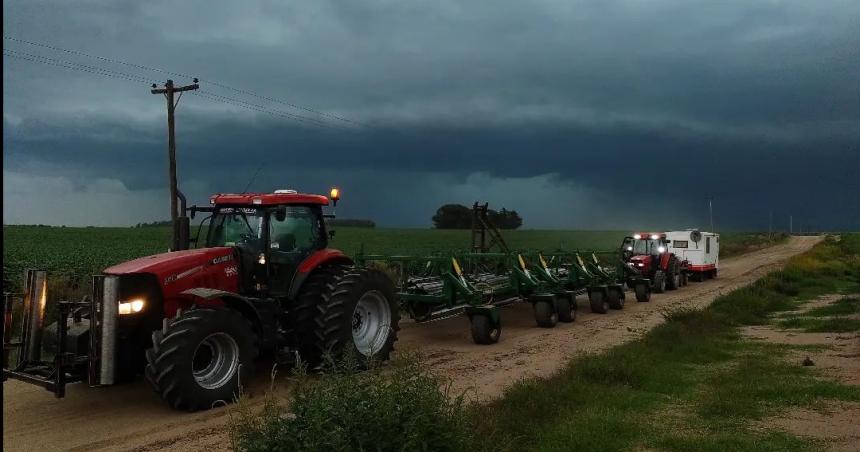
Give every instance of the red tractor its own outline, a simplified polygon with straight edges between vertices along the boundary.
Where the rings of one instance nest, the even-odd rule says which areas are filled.
[[[635,277],[644,278],[650,281],[650,290],[657,293],[662,293],[666,290],[674,290],[687,284],[686,271],[687,263],[669,251],[669,241],[664,233],[636,233],[624,239],[621,246],[621,251],[623,258]],[[635,285],[637,299],[644,302],[651,298],[648,285]]]
[[[341,251],[327,247],[333,232],[327,231],[323,209],[330,202],[328,197],[283,190],[264,194],[221,194],[210,197],[210,206],[182,208],[187,213],[208,212],[195,239],[190,240],[189,219],[180,217],[174,236],[180,250],[133,260],[105,269],[102,275],[95,276],[92,299],[81,302],[59,302],[59,321],[45,328],[45,272],[30,272],[25,295],[22,341],[12,344],[6,335],[7,348],[20,347],[16,362],[10,365],[4,352],[4,379],[13,378],[40,385],[63,397],[66,383],[85,380],[94,387],[122,383],[142,373],[159,395],[173,408],[193,411],[232,401],[251,374],[259,354],[270,353],[280,362],[298,358],[314,366],[327,354],[353,353],[362,362],[387,359],[397,338],[399,313],[392,281],[381,271],[353,266],[353,261]],[[5,327],[12,325],[8,299]],[[335,204],[340,194],[333,188],[330,199]],[[42,360],[43,347],[52,357]],[[188,249],[190,243],[199,242],[197,249]]]

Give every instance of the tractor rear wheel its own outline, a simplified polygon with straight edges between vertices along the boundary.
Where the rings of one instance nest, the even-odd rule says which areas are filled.
[[[315,350],[311,358],[318,362],[324,355],[329,353],[336,357],[345,353],[353,353],[360,361],[361,365],[367,365],[372,360],[384,361],[388,359],[396,340],[399,329],[399,311],[393,284],[389,278],[379,270],[356,267],[343,267],[333,270],[333,276],[317,305],[317,310],[314,320]]]
[[[172,319],[164,321],[162,329],[152,332],[153,347],[146,351],[147,364],[144,375],[158,394],[173,408],[193,411],[212,408],[216,403],[229,403],[239,396],[242,384],[253,375],[254,363],[258,353],[257,337],[249,321],[237,311],[225,308],[199,308],[180,313]]]
[[[501,324],[493,322],[490,316],[485,314],[473,314],[470,319],[471,323],[471,332],[474,343],[482,345],[489,345],[498,342],[501,332]]]
[[[646,283],[637,283],[634,289],[637,302],[649,302],[651,297],[651,292],[648,287]]]
[[[609,303],[604,294],[602,290],[589,291],[589,299],[591,311],[594,313],[598,313],[603,314],[607,313],[610,308]]]
[[[557,295],[555,299],[556,310],[558,314],[558,320],[567,323],[574,322],[576,318],[576,302],[575,295]]]
[[[662,270],[658,270],[655,274],[653,284],[655,293],[664,293],[666,289],[666,275]]]
[[[324,266],[316,269],[307,277],[296,298],[287,311],[285,323],[288,327],[288,336],[291,343],[298,350],[300,359],[313,365],[318,364],[313,361],[317,358],[316,347],[316,337],[314,333],[315,317],[317,312],[317,308],[337,271],[342,271],[345,266]]]
[[[625,295],[624,297],[623,287],[609,287],[607,293],[607,300],[609,305],[611,309],[619,310],[623,309],[625,301]]]
[[[543,328],[554,328],[558,322],[559,318],[554,302],[541,300],[533,303],[534,314],[537,325]]]

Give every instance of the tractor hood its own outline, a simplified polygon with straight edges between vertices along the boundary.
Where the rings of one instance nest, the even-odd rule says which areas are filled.
[[[233,247],[216,247],[163,253],[132,260],[104,269],[105,274],[119,275],[143,273],[155,274],[157,276],[168,275],[212,263],[217,259],[232,259]]]

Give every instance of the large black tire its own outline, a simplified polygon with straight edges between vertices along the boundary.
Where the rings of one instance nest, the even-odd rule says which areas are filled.
[[[299,352],[299,356],[304,362],[315,365],[319,358],[316,345],[317,344],[314,327],[317,308],[334,277],[335,273],[343,271],[346,266],[324,266],[315,270],[307,277],[296,298],[289,307],[283,322],[287,327],[287,335],[290,342]]]
[[[606,314],[610,308],[609,303],[602,290],[589,291],[589,299],[591,311],[594,313]]]
[[[476,344],[485,345],[489,345],[498,342],[501,332],[501,324],[493,322],[489,315],[479,314],[473,314],[471,317],[471,331],[473,340]]]
[[[648,286],[644,283],[640,283],[635,285],[634,290],[637,302],[650,302],[651,295],[651,291],[650,291]]]
[[[242,386],[254,373],[254,361],[258,354],[257,337],[249,321],[238,312],[227,308],[199,308],[180,313],[172,319],[165,320],[162,328],[152,333],[152,347],[146,351],[147,364],[144,374],[156,392],[173,408],[193,411],[212,408],[216,404],[233,402],[239,395]]]
[[[609,287],[607,293],[607,301],[611,309],[620,310],[624,308],[625,298],[622,285],[622,287]]]
[[[558,322],[559,318],[555,305],[552,301],[546,301],[542,300],[533,302],[534,314],[537,325],[542,328],[554,328]]]
[[[666,289],[666,277],[665,273],[661,270],[657,270],[654,277],[653,286],[653,291],[656,293],[664,293]]]
[[[674,290],[678,289],[681,285],[680,267],[679,263],[675,257],[671,258],[668,268],[668,271],[666,283],[666,290]]]
[[[555,298],[556,310],[558,314],[558,320],[565,323],[570,323],[575,321],[576,317],[576,302],[575,295],[566,295],[557,295]]]
[[[384,273],[378,270],[359,267],[336,267],[320,300],[314,320],[315,348],[308,358],[312,362],[318,362],[328,353],[334,358],[347,353],[352,353],[365,367],[371,360],[386,361],[393,350],[399,328],[399,308],[393,283]]]
[[[686,271],[682,271],[681,274],[681,286],[687,286],[688,284],[689,275],[688,274]]]

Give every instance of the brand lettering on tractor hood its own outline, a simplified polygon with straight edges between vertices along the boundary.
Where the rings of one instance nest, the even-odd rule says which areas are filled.
[[[226,262],[232,260],[232,255],[228,254],[226,255],[214,258],[211,260],[211,264],[215,265]]]

